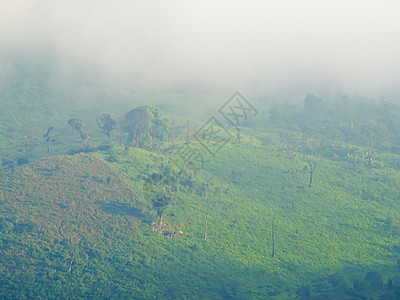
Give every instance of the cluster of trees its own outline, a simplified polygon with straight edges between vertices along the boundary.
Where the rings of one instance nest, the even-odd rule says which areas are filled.
[[[279,128],[284,128],[299,131],[307,135],[322,136],[332,139],[341,139],[346,142],[356,142],[363,146],[367,146],[372,154],[375,145],[384,140],[397,145],[400,143],[400,123],[397,118],[400,114],[400,107],[396,106],[388,101],[383,100],[377,101],[370,99],[358,97],[350,98],[349,96],[343,95],[337,95],[331,99],[327,100],[319,98],[313,94],[308,94],[304,99],[302,104],[294,104],[296,103],[280,104],[276,103],[272,104],[269,111],[270,119],[273,125]]]
[[[325,99],[319,98],[313,94],[307,94],[302,103],[278,104],[271,104],[269,111],[269,119],[272,126],[281,130],[280,139],[284,145],[284,149],[298,150],[308,155],[316,154],[333,159],[338,159],[360,165],[364,165],[370,168],[382,168],[383,164],[379,159],[378,155],[381,150],[399,154],[400,150],[400,107],[383,99],[378,101],[360,97],[351,97],[344,95],[329,96]],[[308,140],[320,141],[311,147],[304,142]]]
[[[118,142],[121,145],[130,146],[152,150],[159,150],[162,143],[170,139],[173,141],[176,136],[177,128],[170,129],[170,120],[162,116],[160,109],[152,106],[145,105],[133,109],[124,115],[118,123],[109,113],[105,113],[97,118],[97,124],[100,131],[106,138],[108,143]],[[34,149],[41,144],[46,146],[47,154],[49,157],[54,151],[53,149],[56,144],[61,144],[62,137],[57,135],[55,128],[51,125],[43,135],[42,142],[32,137],[25,137],[24,146],[24,156],[14,160],[6,159],[2,158],[2,166],[8,168],[14,168],[15,165],[20,165],[28,163]],[[83,120],[76,118],[71,118],[66,122],[70,127],[79,134],[82,145],[84,151],[88,151],[88,147],[91,136]],[[118,131],[118,140],[113,139],[113,132]],[[70,150],[71,154],[76,152]]]
[[[140,148],[149,147],[147,148],[152,148],[160,142],[167,141],[169,134],[169,120],[161,117],[161,112],[158,108],[150,106],[140,106],[130,111],[124,115],[120,123],[120,144],[122,145],[124,141],[123,133],[126,133],[125,144],[127,146],[132,146]],[[107,140],[111,143],[112,139],[111,135],[113,131],[117,129],[117,122],[107,113],[100,116],[97,120],[98,127],[102,133],[106,136]],[[67,122],[73,129],[79,133],[82,140],[84,149],[86,148],[90,136],[80,120],[76,119],[71,119]]]

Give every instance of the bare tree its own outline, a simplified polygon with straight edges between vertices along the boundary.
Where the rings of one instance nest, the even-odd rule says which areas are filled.
[[[83,126],[81,121],[75,118],[69,120],[68,123],[71,127],[79,133],[81,138],[83,142],[84,149],[86,149],[87,142],[90,138],[90,137],[87,132],[87,131],[84,126]]]
[[[276,214],[274,212],[272,223],[272,256],[274,259],[275,255],[275,218]]]
[[[210,198],[207,205],[206,215],[205,222],[205,230],[204,239],[207,240],[207,236],[208,222],[209,208],[211,200]]]
[[[111,131],[115,129],[116,122],[115,120],[111,118],[110,114],[106,113],[108,114],[103,114],[97,119],[97,123],[104,135],[106,135],[109,141],[110,143],[111,141]]]
[[[319,160],[314,156],[312,156],[307,159],[308,167],[308,173],[310,174],[309,185],[308,185],[310,189],[312,186],[313,178],[315,171],[317,168],[319,164]]]
[[[55,143],[56,140],[53,136],[52,138],[52,133],[54,129],[53,127],[49,127],[47,131],[48,132],[44,134],[43,137],[44,138],[47,145],[47,151],[49,157],[50,155],[50,148],[53,143]]]

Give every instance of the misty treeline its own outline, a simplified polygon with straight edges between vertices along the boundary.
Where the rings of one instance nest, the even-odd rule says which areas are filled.
[[[105,141],[109,143],[118,142],[122,147],[123,143],[126,146],[133,146],[139,148],[146,148],[153,151],[158,144],[158,143],[167,141],[169,134],[169,127],[170,121],[166,118],[162,117],[160,109],[155,107],[145,105],[147,106],[140,106],[126,113],[120,120],[118,126],[116,120],[108,113],[102,114],[97,120],[97,124],[102,134],[108,139]],[[81,120],[75,119],[71,119],[67,122],[73,129],[79,133],[83,143],[83,148],[86,149],[87,143],[90,137]],[[118,131],[118,141],[113,141],[112,136],[113,131]]]
[[[400,107],[396,104],[383,98],[378,100],[357,96],[351,96],[343,94],[322,97],[309,93],[299,102],[278,100],[280,101],[268,104],[261,102],[257,105],[265,108],[266,114],[256,120],[245,120],[242,125],[248,128],[259,128],[277,133],[284,151],[289,150],[301,151],[308,157],[321,156],[348,161],[359,165],[363,164],[371,168],[382,168],[382,162],[378,158],[379,151],[384,150],[396,154],[400,154]],[[76,153],[80,151],[90,151],[105,144],[141,148],[151,151],[160,151],[164,145],[172,145],[183,142],[189,143],[196,126],[194,121],[188,120],[180,123],[163,115],[160,108],[148,105],[144,105],[135,108],[118,117],[106,112],[95,116],[92,111],[85,112],[85,117],[68,119],[64,121],[68,129],[58,128],[54,125],[47,128],[42,137],[38,136],[26,136],[18,143],[22,149],[13,152],[15,157],[3,155],[2,160],[2,167],[9,167],[26,163],[33,159],[42,156],[34,152],[42,152],[48,155],[63,153]],[[78,136],[83,147],[79,149],[70,149],[76,142]],[[310,181],[312,181],[313,172],[310,172]],[[100,135],[104,137],[101,145]],[[309,164],[308,158],[304,160]],[[313,169],[310,165],[309,172]]]
[[[171,128],[169,119],[163,116],[160,109],[153,106],[146,105],[137,107],[131,110],[118,119],[115,118],[108,113],[101,114],[96,120],[99,131],[105,138],[103,145],[93,145],[90,143],[92,134],[88,128],[88,124],[94,121],[90,118],[70,118],[66,123],[71,130],[69,132],[76,132],[75,136],[79,136],[82,145],[82,149],[71,149],[67,152],[71,154],[83,151],[94,151],[96,146],[102,147],[106,144],[142,148],[149,150],[160,150],[160,144],[169,140],[174,142],[177,137],[178,129],[183,140],[184,136],[183,126]],[[2,163],[3,167],[14,167],[14,165],[21,165],[29,162],[29,158],[33,156],[33,151],[38,148],[41,144],[45,144],[47,156],[54,154],[53,147],[58,144],[62,144],[66,149],[67,143],[66,132],[59,130],[54,126],[50,126],[43,135],[42,137],[26,136],[23,142],[24,146],[24,151],[22,156],[15,161],[3,158]]]
[[[301,103],[272,103],[269,110],[269,126],[279,130],[279,137],[284,150],[301,150],[307,155],[318,155],[327,157],[335,160],[339,159],[358,164],[364,164],[371,168],[382,168],[382,162],[377,159],[377,151],[385,151],[400,155],[400,107],[396,104],[383,98],[379,100],[360,97],[351,97],[347,95],[337,95],[332,99],[326,100],[313,94],[308,94]],[[310,171],[314,167],[310,165]]]

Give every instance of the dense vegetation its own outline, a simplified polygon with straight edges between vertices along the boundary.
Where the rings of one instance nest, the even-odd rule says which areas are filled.
[[[9,70],[1,74],[2,92],[1,96],[0,151],[2,165],[0,173],[0,295],[6,298],[60,297],[103,298],[260,298],[276,298],[350,299],[366,297],[394,299],[400,295],[400,212],[399,208],[400,148],[400,107],[386,99],[377,100],[343,94],[305,95],[300,100],[270,102],[264,99],[250,102],[258,109],[258,117],[240,121],[240,132],[223,124],[233,137],[214,157],[209,157],[201,170],[189,174],[172,163],[171,158],[184,145],[200,149],[194,134],[225,101],[206,108],[192,119],[187,115],[188,107],[199,111],[199,106],[190,100],[203,96],[175,92],[147,95],[104,87],[88,75],[64,78],[44,59],[34,59],[42,63],[32,64],[29,58],[23,64],[20,59],[9,58]],[[89,106],[92,96],[98,100],[96,108]],[[153,100],[152,105],[143,105],[144,100]],[[188,99],[180,108],[181,99]],[[161,104],[162,97],[168,100]]]

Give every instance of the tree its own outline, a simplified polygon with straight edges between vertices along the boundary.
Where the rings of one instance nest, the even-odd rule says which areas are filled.
[[[84,126],[83,126],[81,121],[75,118],[68,120],[68,124],[75,130],[79,133],[83,143],[84,149],[86,149],[87,142],[90,138],[90,137],[87,132],[87,131]]]
[[[137,147],[142,147],[146,143],[153,143],[153,141],[165,141],[168,139],[169,131],[169,127],[170,123],[169,120],[161,117],[161,111],[157,108],[150,106],[141,106],[132,110],[125,115],[123,121],[123,128],[124,132],[128,133],[128,145],[133,143]]]
[[[125,114],[123,121],[123,129],[128,135],[128,144],[135,143],[135,147],[141,147],[143,139],[150,133],[152,122],[151,122],[154,117],[154,115],[148,106],[141,106],[136,108]]]
[[[106,113],[107,114],[103,114],[97,119],[97,123],[103,134],[107,136],[108,140],[111,141],[111,131],[115,129],[116,122],[115,120],[111,118],[110,114]]]
[[[190,132],[193,128],[194,126],[194,122],[189,120],[187,120],[186,123],[186,143],[189,143],[190,141]]]
[[[307,95],[303,103],[303,105],[305,109],[309,116],[310,117],[313,119],[318,119],[322,109],[322,100],[314,95],[315,94],[307,94]]]
[[[208,196],[208,192],[205,192],[204,198],[207,199],[208,199],[206,213],[205,222],[205,226],[204,239],[207,240],[208,221],[209,212],[209,208],[210,206],[211,200]]]
[[[319,162],[316,158],[315,156],[312,156],[307,159],[308,167],[309,168],[307,168],[310,175],[309,184],[309,188],[313,187],[312,186],[313,178],[316,168],[317,169]]]
[[[375,154],[375,144],[380,144],[384,142],[385,138],[385,132],[379,128],[377,121],[373,120],[370,120],[370,124],[362,129],[363,136],[368,150],[367,154],[368,164],[368,165],[371,169],[373,165],[373,161]]]
[[[146,198],[149,203],[157,210],[157,214],[159,217],[159,225],[162,226],[163,221],[162,217],[166,206],[170,204],[176,198],[177,190],[177,184],[173,177],[168,174],[162,174],[154,173],[146,179],[143,185],[143,191]]]
[[[273,215],[272,226],[272,258],[276,257],[275,256],[275,216],[276,214]]]
[[[152,122],[152,125],[150,134],[152,138],[153,141],[163,142],[168,140],[169,134],[170,128],[169,130],[170,122],[168,119],[155,118]]]
[[[370,283],[371,288],[374,290],[378,290],[383,288],[383,282],[382,275],[379,273],[375,271],[371,271],[373,272],[368,272],[365,277],[365,281]]]
[[[165,119],[158,118],[154,119],[152,123],[153,123],[151,130],[151,133],[152,137],[161,141],[167,141],[169,133],[169,129],[170,123],[168,119]]]
[[[274,125],[280,125],[282,118],[279,110],[276,104],[272,104],[269,112],[270,118],[272,121]]]
[[[47,145],[47,149],[48,157],[50,154],[50,146],[55,143],[56,140],[53,136],[52,138],[52,133],[54,130],[54,128],[53,127],[49,127],[47,131],[48,132],[44,134],[43,137],[44,138]]]

